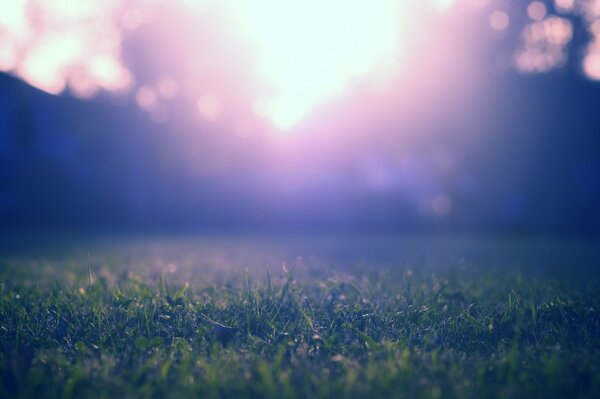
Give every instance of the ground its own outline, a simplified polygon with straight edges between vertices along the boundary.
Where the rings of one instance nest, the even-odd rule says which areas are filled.
[[[316,398],[348,397],[427,398],[466,397],[505,398],[600,397],[600,287],[597,242],[588,239],[428,237],[317,238],[147,237],[142,239],[69,237],[16,235],[5,239],[0,262],[0,397],[93,398],[185,397]]]

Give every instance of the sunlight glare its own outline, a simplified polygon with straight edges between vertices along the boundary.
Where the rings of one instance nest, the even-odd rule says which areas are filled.
[[[434,0],[434,6],[439,9],[441,10],[445,10],[449,8],[454,4],[455,0]]]
[[[88,98],[100,88],[112,91],[119,91],[129,86],[132,81],[132,74],[123,65],[121,59],[121,35],[113,20],[113,16],[122,6],[120,0],[55,0],[51,1],[29,0],[0,0],[0,66],[0,70],[14,73],[32,85],[51,94],[59,94],[69,86],[73,95]]]
[[[361,0],[335,0],[324,2],[316,0],[297,1],[259,0],[247,5],[236,3],[234,11],[243,36],[253,43],[258,53],[257,73],[269,94],[257,99],[257,112],[272,121],[280,130],[288,129],[298,122],[317,103],[341,94],[352,79],[367,75],[383,60],[392,56],[401,44],[403,23],[400,11],[400,1],[386,0],[374,3]]]
[[[526,15],[520,16],[500,0],[429,0],[418,2],[411,0],[327,0],[174,0],[0,0],[0,72],[9,73],[50,94],[66,92],[80,98],[90,98],[102,90],[120,94],[131,88],[133,101],[157,120],[165,120],[169,110],[174,111],[174,101],[188,101],[192,109],[206,120],[228,123],[228,118],[255,118],[251,128],[232,129],[243,135],[258,129],[284,133],[303,130],[302,120],[319,108],[325,113],[339,102],[347,102],[349,98],[366,98],[372,94],[387,96],[406,89],[420,63],[429,63],[433,56],[456,58],[454,38],[431,38],[453,21],[485,17],[493,36],[503,41],[520,29],[519,47],[506,56],[517,70],[527,73],[544,73],[565,65],[575,28],[573,17],[582,19],[588,31],[587,47],[580,57],[582,74],[591,79],[600,80],[600,33],[600,1],[582,0],[526,1]],[[155,53],[146,61],[135,60],[137,52],[146,46]],[[462,6],[466,3],[480,12],[471,14]],[[436,61],[440,68],[436,73],[441,74],[445,63]],[[437,42],[448,43],[437,49]],[[429,84],[427,78],[418,84]]]

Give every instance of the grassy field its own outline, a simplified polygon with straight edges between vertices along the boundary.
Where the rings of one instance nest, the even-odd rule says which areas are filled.
[[[551,243],[497,244],[493,252],[484,242],[446,246],[421,240],[362,246],[351,244],[337,253],[334,245],[297,246],[258,241],[252,243],[172,240],[89,244],[63,248],[6,251],[0,259],[0,398],[140,398],[144,397],[319,398],[355,397],[420,398],[545,398],[600,397],[600,287],[597,257],[579,259],[571,265],[550,265],[541,254],[557,261],[558,253],[543,251],[526,256],[528,247],[557,249]]]

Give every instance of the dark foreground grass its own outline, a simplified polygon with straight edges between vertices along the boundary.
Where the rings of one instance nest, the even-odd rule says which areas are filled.
[[[593,278],[579,284],[548,276],[495,269],[453,267],[436,273],[404,267],[387,270],[309,273],[294,269],[206,275],[189,285],[179,280],[169,264],[163,274],[132,270],[114,271],[93,267],[28,266],[5,260],[2,266],[0,292],[0,398],[137,398],[166,397],[297,398],[379,397],[398,398],[521,398],[600,397],[600,284]]]

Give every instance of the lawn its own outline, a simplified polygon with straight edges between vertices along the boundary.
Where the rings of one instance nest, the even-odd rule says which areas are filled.
[[[366,398],[507,398],[600,397],[600,285],[595,243],[515,239],[482,241],[438,240],[374,240],[361,246],[351,241],[344,246],[316,240],[307,244],[296,241],[178,239],[65,242],[3,250],[0,266],[0,398],[140,398],[144,397],[319,398],[357,397]]]

